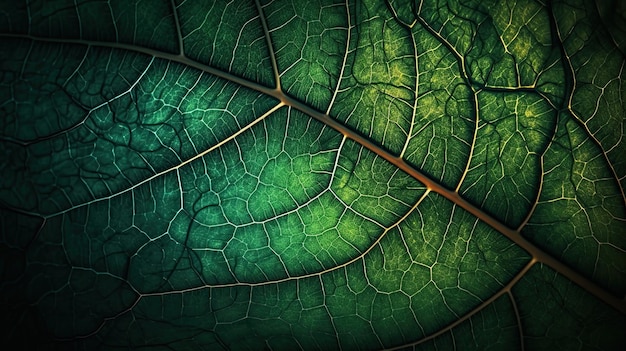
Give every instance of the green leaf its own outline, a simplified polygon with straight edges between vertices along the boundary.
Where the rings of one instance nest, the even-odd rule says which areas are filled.
[[[463,350],[615,350],[626,344],[626,142],[626,95],[623,5],[600,2],[510,0],[495,2],[326,1],[64,1],[7,1],[0,4],[0,295],[3,338],[25,349],[147,349]]]

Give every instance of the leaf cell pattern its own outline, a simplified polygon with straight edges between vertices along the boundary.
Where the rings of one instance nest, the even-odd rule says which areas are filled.
[[[616,2],[507,0],[496,2],[464,1],[264,1],[17,1],[0,3],[0,229],[0,284],[4,339],[18,342],[22,348],[103,349],[143,348],[177,350],[301,349],[306,350],[513,350],[613,350],[626,343],[626,193],[625,93],[624,6]]]

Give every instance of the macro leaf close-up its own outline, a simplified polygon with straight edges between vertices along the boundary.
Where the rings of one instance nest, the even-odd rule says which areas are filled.
[[[213,1],[191,0],[20,0],[0,2],[0,305],[2,340],[28,350],[619,350],[626,345],[626,19],[626,4],[608,0],[533,0],[473,1],[338,0]]]

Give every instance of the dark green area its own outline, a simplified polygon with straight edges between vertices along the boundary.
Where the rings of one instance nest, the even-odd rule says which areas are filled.
[[[166,350],[522,350],[616,350],[626,344],[626,318],[620,307],[626,292],[626,187],[624,6],[614,1],[374,1],[268,1],[210,2],[195,0],[38,1],[0,2],[0,336],[20,349],[60,350],[135,349]],[[548,267],[548,255],[573,270]],[[597,289],[575,285],[576,277],[589,280]],[[528,252],[514,243],[524,240],[539,251]],[[594,295],[600,289],[617,301]],[[455,191],[468,203],[454,200]]]

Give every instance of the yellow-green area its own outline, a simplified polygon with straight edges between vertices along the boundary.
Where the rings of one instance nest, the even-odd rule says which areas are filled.
[[[476,203],[511,227],[516,228],[526,217],[534,202],[542,182],[542,156],[549,144],[556,128],[557,114],[540,95],[528,93],[505,93],[483,91],[478,94],[477,103],[479,110],[478,128],[471,161],[468,170],[459,192],[465,197]]]
[[[400,153],[406,140],[412,122],[412,109],[416,95],[417,71],[414,44],[410,30],[387,16],[388,11],[383,2],[376,3],[360,2],[355,7],[353,20],[359,28],[344,67],[344,77],[341,82],[337,96],[331,110],[331,115],[395,153]]]

